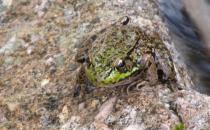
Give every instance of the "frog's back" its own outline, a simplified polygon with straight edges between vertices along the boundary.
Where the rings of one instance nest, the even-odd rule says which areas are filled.
[[[122,58],[126,57],[126,56],[135,46],[139,38],[140,32],[140,31],[138,27],[126,26],[122,26],[124,25],[118,26],[117,25],[115,26],[108,27],[106,31],[98,35],[98,39],[95,40],[89,52],[90,59],[92,63],[97,63],[95,64],[101,63],[105,66],[113,62],[115,59]]]

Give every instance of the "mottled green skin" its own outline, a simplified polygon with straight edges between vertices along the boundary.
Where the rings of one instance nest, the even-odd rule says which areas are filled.
[[[118,83],[118,82],[131,76],[135,73],[135,74],[146,68],[149,68],[148,63],[147,65],[145,59],[143,59],[144,55],[154,55],[150,57],[156,58],[156,63],[153,63],[164,67],[164,69],[168,72],[164,72],[169,78],[173,70],[173,66],[170,59],[170,55],[167,49],[158,36],[153,37],[146,35],[142,32],[140,28],[132,26],[126,25],[113,25],[107,28],[96,34],[94,40],[86,40],[85,45],[86,49],[82,49],[83,51],[78,52],[79,55],[83,55],[83,53],[87,53],[88,59],[86,59],[85,73],[87,78],[89,79],[94,86],[101,87],[108,86],[111,84]],[[120,59],[124,62],[124,66],[118,68],[117,64]]]
[[[89,56],[90,63],[86,70],[87,77],[92,81],[94,85],[99,86],[103,86],[108,84],[115,83],[119,81],[128,77],[137,71],[141,69],[141,66],[137,62],[140,57],[140,55],[136,53],[135,48],[141,35],[141,34],[138,28],[134,27],[118,25],[119,26],[113,26],[111,27],[103,33],[102,32],[94,42],[93,45],[88,52]],[[123,60],[126,64],[122,67],[116,67],[116,65],[119,59]]]

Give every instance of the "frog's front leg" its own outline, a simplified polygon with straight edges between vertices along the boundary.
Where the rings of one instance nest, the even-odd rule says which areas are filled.
[[[85,72],[85,66],[83,63],[79,69],[78,76],[77,74],[76,78],[77,76],[76,83],[74,90],[74,97],[80,96],[79,97],[81,100],[87,92],[88,93],[92,91],[93,90],[93,86],[92,85],[87,78]]]
[[[144,63],[144,65],[146,68],[146,75],[145,73],[146,79],[144,80],[148,80],[150,85],[153,85],[158,82],[159,77],[158,76],[158,70],[153,56],[149,54],[145,54],[142,59]]]
[[[89,59],[88,52],[89,50],[92,46],[92,44],[95,40],[97,36],[95,35],[93,35],[87,38],[84,38],[87,40],[83,40],[83,42],[79,48],[78,49],[77,53],[75,57],[75,60],[80,63],[85,63],[86,61],[86,63],[90,61],[88,61]]]
[[[157,65],[158,71],[159,76],[160,80],[165,81],[163,82],[170,80],[175,80],[175,72],[172,59],[171,60],[171,56],[168,51],[164,50],[156,49],[155,51],[154,49],[155,56],[154,58]]]
[[[139,77],[138,80],[134,81],[127,86],[126,87],[126,93],[129,94],[131,90],[132,91],[134,90],[139,91],[142,87],[147,86],[151,86],[155,85],[158,81],[159,80],[158,77],[158,72],[157,74],[158,69],[157,69],[155,61],[152,55],[148,54],[144,54],[141,59],[141,64],[143,67],[142,72],[139,72],[141,73],[136,76]]]

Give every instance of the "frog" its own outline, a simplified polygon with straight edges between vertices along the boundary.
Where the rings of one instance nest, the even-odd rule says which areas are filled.
[[[81,63],[80,71],[77,80],[77,84],[81,85],[88,84],[97,88],[110,88],[124,86],[133,86],[140,82],[147,81],[147,83],[154,84],[158,82],[164,82],[176,79],[174,70],[173,63],[170,53],[167,48],[158,34],[150,35],[145,33],[140,27],[136,26],[130,24],[131,19],[127,16],[122,17],[114,23],[91,36],[83,40],[81,47],[78,50],[75,58],[77,62]]]

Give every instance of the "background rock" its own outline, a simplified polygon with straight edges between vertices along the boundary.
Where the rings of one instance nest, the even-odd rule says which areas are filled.
[[[140,0],[136,1],[132,0],[66,0],[36,0],[32,1],[28,0],[22,0],[18,1],[12,1],[12,4],[7,4],[9,8],[2,13],[0,20],[0,113],[3,106],[4,113],[0,115],[0,121],[5,122],[0,125],[1,128],[10,129],[59,129],[63,130],[72,129],[81,129],[90,130],[96,129],[93,124],[94,118],[98,113],[99,109],[104,102],[114,95],[106,94],[95,97],[88,98],[82,102],[72,96],[76,77],[79,65],[74,60],[77,49],[85,38],[108,26],[114,22],[119,18],[126,15],[131,17],[131,24],[141,27],[147,34],[159,33],[167,45],[173,56],[177,74],[177,79],[179,84],[183,90],[172,91],[167,85],[160,85],[143,87],[139,92],[133,95],[125,95],[118,98],[112,112],[108,114],[105,124],[109,129],[172,129],[178,124],[183,123],[186,128],[204,129],[209,127],[209,97],[193,91],[190,87],[191,82],[188,74],[184,68],[184,64],[179,62],[177,57],[178,53],[174,49],[166,28],[162,22],[156,6],[152,1],[144,0]],[[188,111],[195,112],[192,116]],[[96,101],[95,105],[93,111],[93,103]]]

